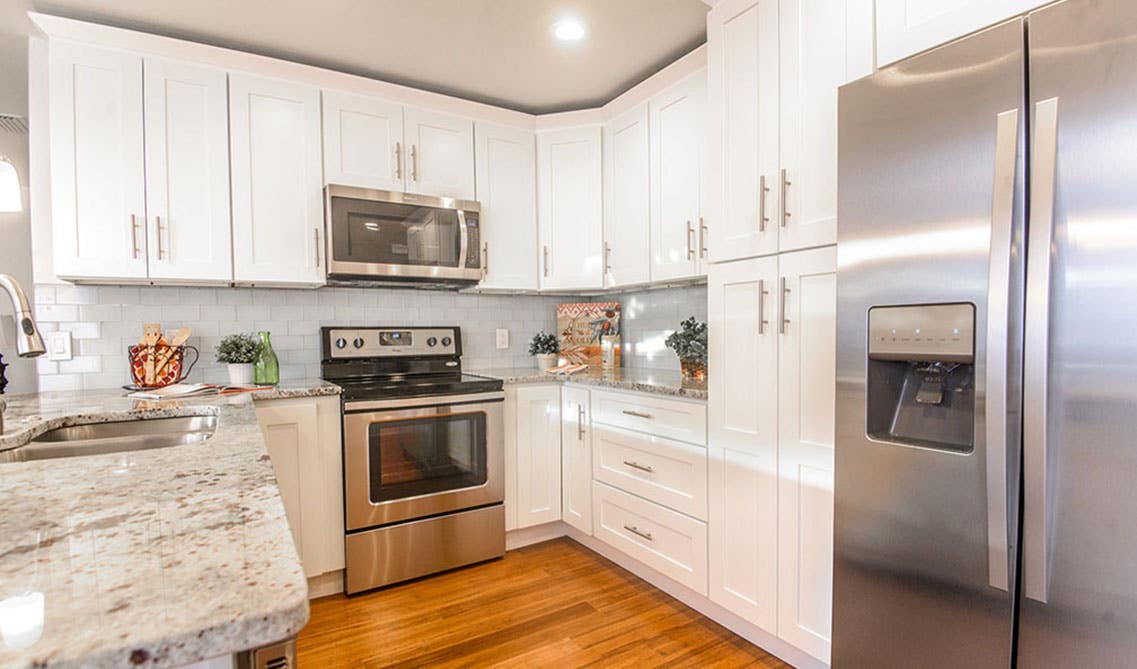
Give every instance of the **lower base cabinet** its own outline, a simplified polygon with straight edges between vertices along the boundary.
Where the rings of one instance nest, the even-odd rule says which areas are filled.
[[[505,498],[507,529],[518,529],[561,520],[562,516],[561,391],[561,384],[512,385],[506,388],[506,405],[504,413],[507,424],[506,435],[506,491]]]
[[[567,386],[561,390],[561,415],[562,521],[587,534],[592,535],[592,501],[591,497],[592,461],[592,427],[590,422],[589,389]]]

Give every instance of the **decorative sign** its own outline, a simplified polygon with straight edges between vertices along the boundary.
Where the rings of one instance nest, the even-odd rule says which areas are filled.
[[[586,364],[598,367],[602,366],[602,349],[610,346],[614,359],[613,366],[620,367],[620,304],[616,302],[606,303],[573,303],[559,304],[557,308],[557,333],[561,351],[560,355],[568,362],[574,364]]]

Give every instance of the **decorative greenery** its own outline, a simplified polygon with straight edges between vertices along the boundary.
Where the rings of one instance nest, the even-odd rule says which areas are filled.
[[[235,334],[224,337],[216,348],[217,361],[221,363],[236,364],[254,363],[261,344],[258,339],[250,334]]]
[[[707,323],[697,321],[693,316],[681,322],[679,330],[669,335],[665,342],[666,346],[675,352],[681,361],[696,362],[705,362],[707,358],[708,343],[707,342],[708,334]]]
[[[560,350],[559,343],[556,336],[547,332],[541,331],[534,335],[528,346],[529,355],[550,354],[557,354]]]

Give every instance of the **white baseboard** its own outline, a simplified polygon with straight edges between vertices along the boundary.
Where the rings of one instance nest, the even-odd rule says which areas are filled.
[[[506,550],[508,551],[566,536],[569,526],[561,520],[540,525],[513,530],[506,533]]]
[[[308,596],[309,600],[337,594],[342,594],[344,590],[344,570],[336,570],[308,578]]]

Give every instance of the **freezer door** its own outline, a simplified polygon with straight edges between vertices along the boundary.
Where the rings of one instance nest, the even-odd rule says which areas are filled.
[[[1068,0],[1029,15],[1030,98],[1033,129],[1025,361],[1023,582],[1018,649],[1019,667],[1116,667],[1137,665],[1137,334],[1137,5],[1132,0]]]
[[[1023,21],[1017,19],[916,57],[842,88],[839,99],[838,321],[835,480],[835,531],[833,667],[1009,667],[1011,657],[1018,470],[1021,348],[1007,343],[1021,340],[1025,129],[1024,36]],[[959,449],[941,449],[900,444],[867,436],[868,319],[871,307],[932,304],[974,305],[974,369],[967,392],[973,392],[973,423]]]

